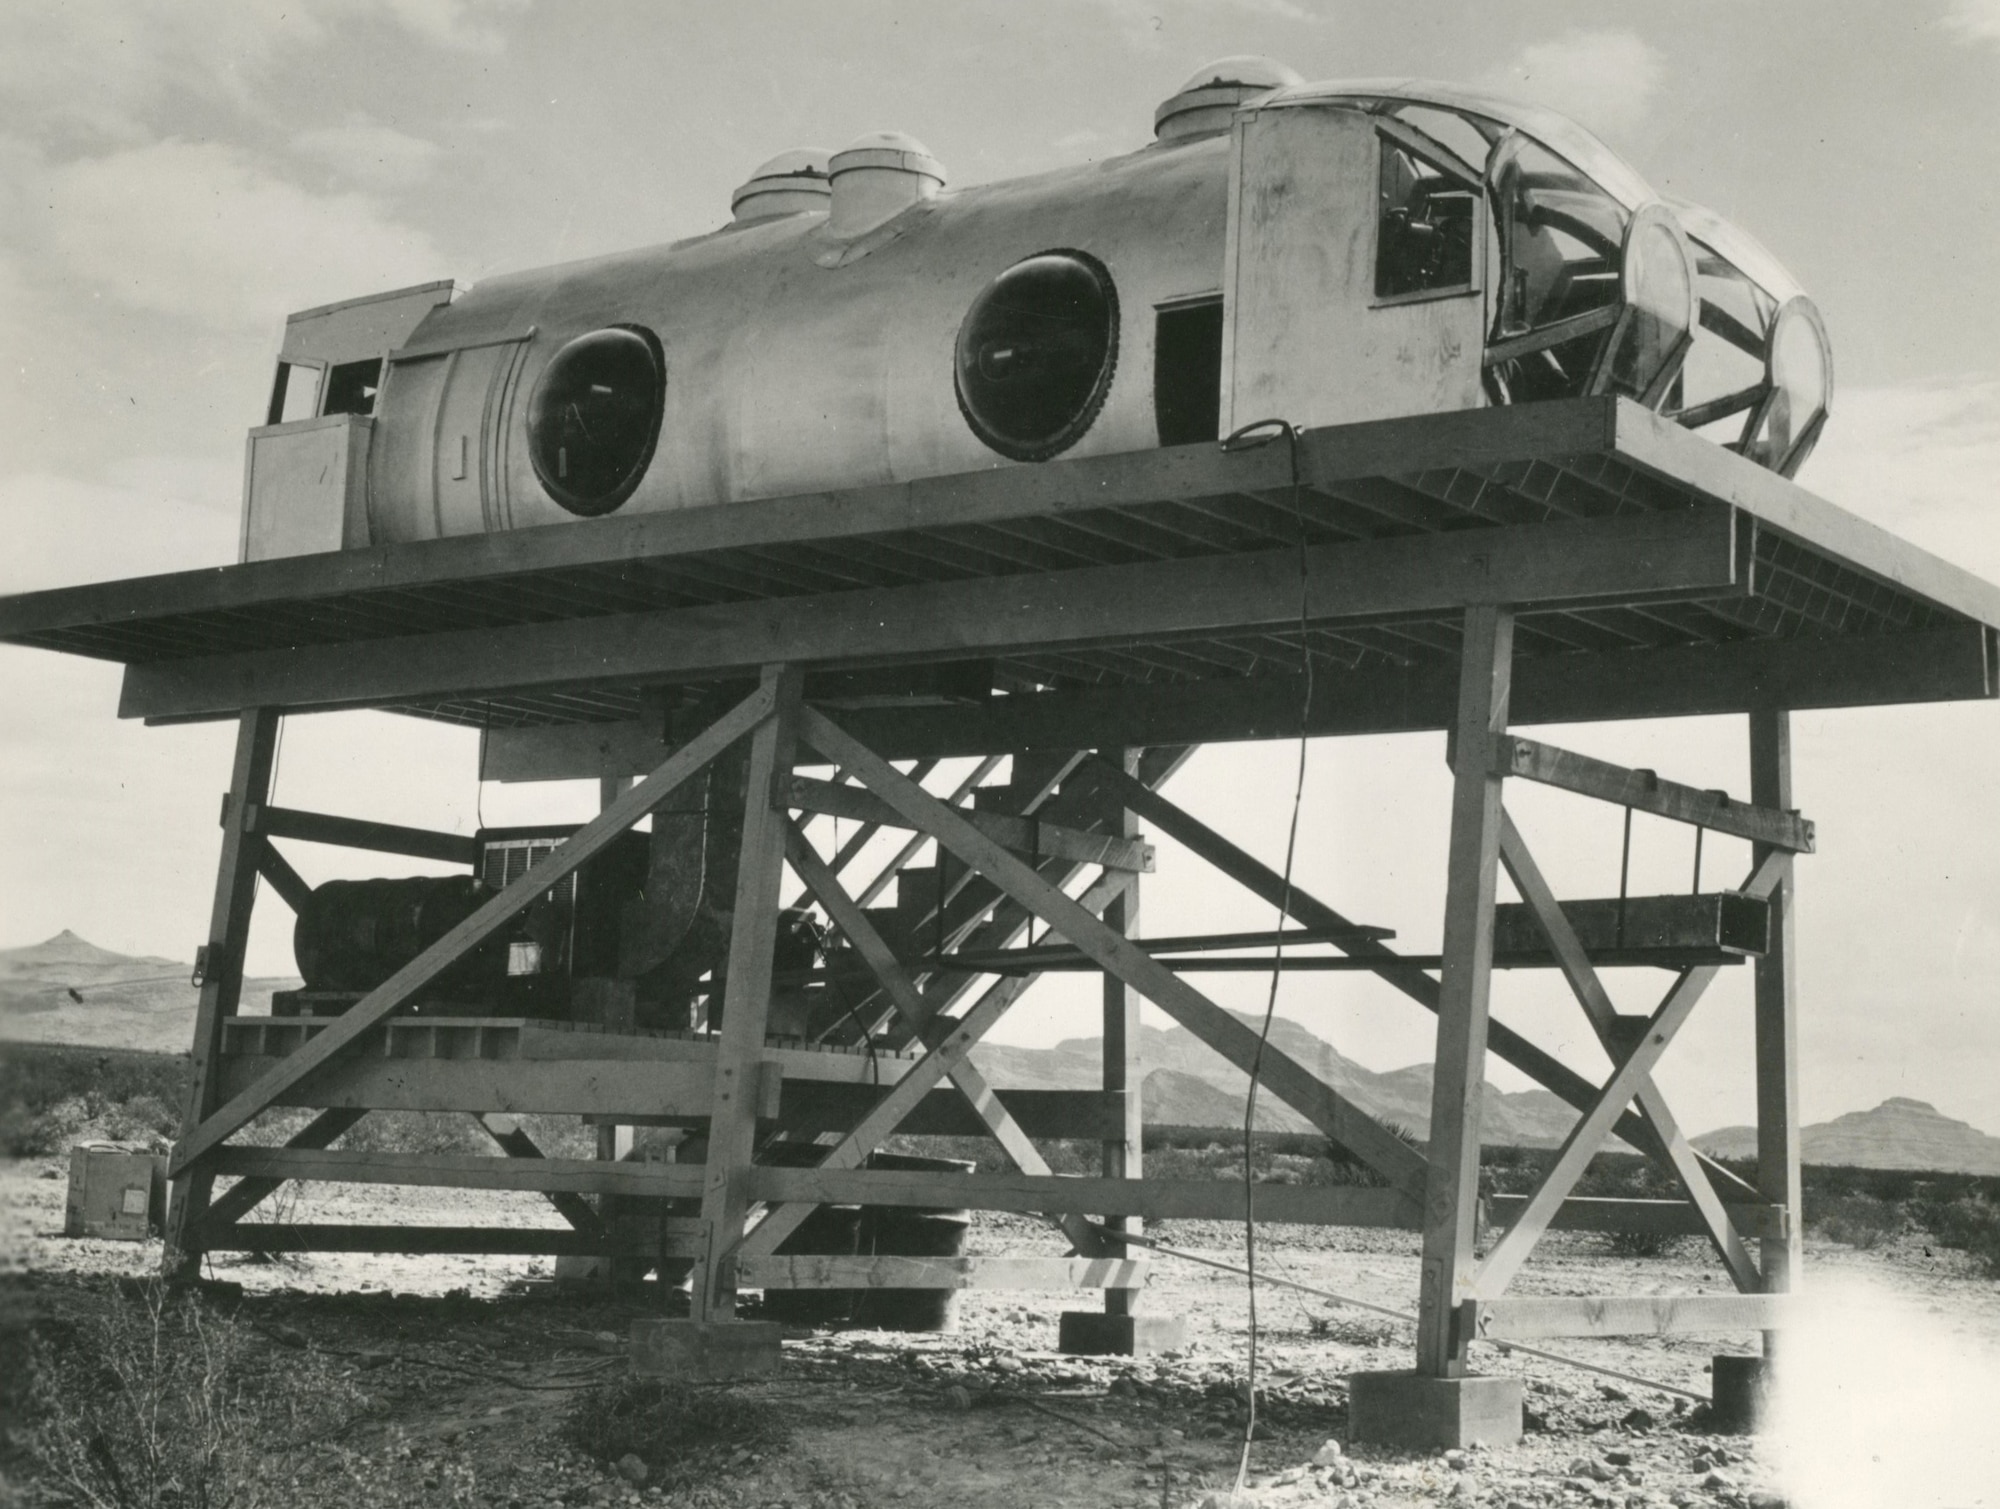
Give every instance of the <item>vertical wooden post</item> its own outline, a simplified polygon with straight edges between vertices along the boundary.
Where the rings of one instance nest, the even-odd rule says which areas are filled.
[[[748,1204],[743,1174],[752,1161],[762,1055],[765,1042],[787,825],[780,789],[790,776],[795,750],[802,674],[792,667],[766,667],[763,680],[777,690],[777,712],[753,734],[747,775],[745,809],[720,1038],[718,1045],[702,1208],[702,1250],[692,1274],[691,1311],[696,1322],[733,1319],[736,1283],[725,1257],[741,1238]]]
[[[1457,1335],[1458,1306],[1469,1295],[1477,1211],[1482,1088],[1486,1053],[1497,863],[1501,817],[1501,778],[1490,771],[1490,736],[1507,728],[1514,619],[1510,610],[1481,605],[1466,612],[1458,706],[1453,728],[1455,763],[1420,1295],[1416,1372],[1439,1379],[1464,1377],[1469,1338]]]
[[[1102,1173],[1108,1178],[1137,1178],[1142,1177],[1143,1140],[1142,1067],[1139,1061],[1141,995],[1108,970],[1103,976],[1102,1088],[1125,1096],[1121,1136],[1102,1143]],[[1106,906],[1102,917],[1108,927],[1127,938],[1139,936],[1140,888],[1136,874],[1124,892]],[[1108,1289],[1104,1291],[1105,1314],[1122,1316],[1134,1314],[1141,1290]],[[1139,830],[1135,814],[1120,805],[1111,830],[1125,837],[1136,837]],[[1130,775],[1137,774],[1138,750],[1129,750],[1122,753],[1122,768]],[[1136,1230],[1136,1217],[1113,1217],[1107,1224],[1118,1230]],[[1130,1249],[1115,1243],[1106,1248],[1111,1256],[1126,1257]]]
[[[1761,1250],[1764,1291],[1787,1292],[1797,1285],[1801,1252],[1801,1182],[1796,1015],[1795,869],[1791,855],[1781,853],[1782,878],[1771,896],[1770,949],[1755,964],[1755,1056],[1758,1148],[1756,1182],[1761,1196],[1788,1212],[1787,1235],[1763,1240]],[[1758,804],[1787,811],[1793,808],[1790,713],[1782,708],[1758,708],[1750,714],[1751,800]],[[1763,864],[1772,851],[1758,845],[1755,860]],[[1776,1333],[1765,1334],[1766,1353],[1771,1352]]]
[[[250,708],[240,713],[230,786],[223,813],[220,855],[208,934],[200,954],[201,986],[191,1051],[192,1073],[182,1126],[185,1137],[217,1108],[222,1023],[237,1010],[257,879],[257,858],[264,841],[247,826],[251,807],[267,803],[280,718],[272,709]],[[197,1164],[173,1182],[162,1267],[163,1276],[176,1282],[196,1277],[202,1252],[197,1232],[208,1207],[215,1177]]]

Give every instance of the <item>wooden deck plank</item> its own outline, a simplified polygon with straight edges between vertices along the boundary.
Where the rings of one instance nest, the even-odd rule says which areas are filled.
[[[1069,570],[499,627],[134,664],[125,671],[121,716],[177,719],[221,716],[264,701],[287,710],[367,705],[482,690],[515,690],[595,681],[735,675],[778,662],[821,665],[977,656],[1025,649],[1134,642],[1298,622],[1300,553],[1279,548],[1250,554]],[[1307,550],[1308,618],[1327,622],[1450,610],[1498,598],[1530,605],[1729,595],[1742,588],[1732,515],[1725,510],[1701,510],[1331,544]]]

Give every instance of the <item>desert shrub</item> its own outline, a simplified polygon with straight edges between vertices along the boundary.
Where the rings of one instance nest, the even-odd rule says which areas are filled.
[[[176,1132],[190,1072],[186,1056],[39,1044],[9,1044],[0,1054],[0,1157],[35,1157],[56,1154],[84,1136],[146,1141],[170,1137]]]
[[[1808,1229],[1826,1238],[1862,1250],[1871,1249],[1896,1235],[1906,1223],[1901,1204],[1864,1194],[1825,1194],[1808,1189],[1804,1201],[1804,1217]]]
[[[1970,1194],[1947,1200],[1929,1199],[1916,1202],[1913,1211],[1917,1221],[1941,1245],[1966,1251],[1976,1259],[1989,1277],[2000,1279],[2000,1205],[1983,1194]]]
[[[37,1335],[29,1353],[27,1450],[44,1486],[64,1501],[97,1509],[220,1509],[271,1502],[286,1469],[286,1452],[342,1428],[360,1408],[353,1386],[320,1355],[291,1353],[274,1362],[249,1328],[212,1309],[193,1291],[175,1291],[156,1281],[102,1294],[103,1303]]]
[[[693,1386],[676,1380],[626,1377],[580,1393],[570,1405],[562,1425],[563,1438],[590,1457],[611,1466],[630,1453],[648,1464],[648,1485],[679,1486],[695,1480],[740,1449],[760,1451],[782,1446],[788,1435],[781,1412],[768,1403],[739,1396],[726,1388]]]
[[[1606,1247],[1613,1255],[1638,1259],[1657,1259],[1678,1256],[1683,1252],[1688,1238],[1658,1231],[1614,1231],[1606,1234]]]

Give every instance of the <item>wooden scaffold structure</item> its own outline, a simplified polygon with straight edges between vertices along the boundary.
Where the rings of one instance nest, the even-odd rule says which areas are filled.
[[[522,1252],[612,1258],[689,1272],[691,1313],[636,1328],[639,1365],[724,1374],[773,1362],[777,1328],[735,1319],[739,1292],[883,1288],[1102,1291],[1104,1312],[1065,1316],[1066,1346],[1128,1351],[1160,1344],[1172,1322],[1144,1310],[1143,1220],[1242,1218],[1240,1186],[1144,1176],[1138,1013],[1149,1002],[1382,1176],[1379,1187],[1260,1187],[1260,1220],[1401,1227],[1423,1234],[1414,1368],[1354,1380],[1356,1435],[1449,1444],[1519,1432],[1519,1381],[1470,1372],[1475,1340],[1776,1328],[1800,1259],[1794,862],[1814,841],[1792,801],[1792,710],[1995,697],[1999,591],[1626,401],[1603,397],[1340,426],[1250,450],[1194,445],[864,489],[291,559],[21,596],[0,602],[1,639],[126,663],[121,714],[156,721],[235,719],[238,731],[196,1026],[193,1100],[172,1160],[171,1264],[277,1239],[245,1216],[286,1179],[537,1190],[557,1204],[565,1229],[287,1227],[297,1249]],[[258,879],[296,908],[311,892],[277,847],[300,839],[473,863],[473,840],[272,806],[272,750],[286,714],[369,706],[484,728],[485,773],[602,778],[603,810],[391,976],[335,1013],[242,1015],[241,970]],[[412,1010],[437,979],[642,821],[731,761],[743,792],[726,953],[705,1012],[680,1029]],[[1298,887],[1172,802],[1161,785],[1203,742],[1444,730],[1453,787],[1441,954],[1415,957]],[[1136,923],[1153,831],[1286,914],[1285,938],[1334,950],[1314,966],[1365,971],[1436,1016],[1435,1091],[1428,1148],[1418,1150],[1204,994],[1183,966],[1200,948],[1270,944],[1272,936],[1143,941]],[[1502,802],[1508,782],[1530,781],[1751,842],[1751,872],[1728,891],[1559,901]],[[1746,1181],[1694,1150],[1652,1076],[1720,969],[1750,960],[1759,1153]],[[1666,1297],[1519,1297],[1509,1287],[1545,1231],[1573,1226],[1702,1234],[1737,1292]],[[1104,978],[1102,1086],[1033,1093],[989,1086],[970,1053],[1044,969],[1085,966]],[[1721,714],[1745,719],[1753,787],[1743,800],[1598,761],[1509,732],[1518,725]],[[1037,1212],[1061,1231],[1058,1250],[1001,1257],[825,1255],[787,1243],[823,1205]],[[1480,1201],[1481,1083],[1491,1054],[1571,1104],[1580,1117],[1532,1195]],[[1558,970],[1615,1068],[1600,1083],[1488,1014],[1495,965]],[[840,938],[850,988],[840,1008],[778,1020],[787,870]],[[535,1111],[703,1132],[702,1162],[547,1158],[509,1117]],[[504,1157],[387,1154],[334,1148],[340,1134],[382,1108],[478,1114]],[[1003,1175],[870,1164],[892,1134],[986,1133],[1014,1166]],[[1578,1200],[1576,1180],[1615,1135],[1656,1163],[1681,1193],[1670,1201]],[[867,836],[907,831],[893,907],[844,874]],[[921,778],[943,759],[1013,757],[1010,782],[938,795]],[[1619,1012],[1599,969],[1658,965],[1672,982],[1648,1014]],[[283,1147],[233,1140],[267,1111],[303,1105],[318,1115]],[[1052,1175],[1036,1139],[1100,1142],[1099,1176]],[[821,814],[862,825],[831,855],[805,830]],[[1522,901],[1495,900],[1503,870]]]

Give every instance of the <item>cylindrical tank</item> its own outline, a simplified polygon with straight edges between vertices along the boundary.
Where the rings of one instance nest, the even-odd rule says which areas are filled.
[[[369,466],[369,540],[376,545],[565,522],[579,516],[573,486],[586,441],[606,418],[628,440],[599,495],[621,515],[880,483],[1014,464],[983,442],[961,416],[954,378],[957,335],[973,301],[1011,266],[1048,251],[1077,250],[1103,266],[1117,287],[1116,364],[1101,407],[1065,456],[1111,454],[1158,445],[1152,386],[1156,307],[1221,293],[1227,213],[1227,135],[1157,144],[1131,156],[924,198],[855,237],[837,234],[823,213],[756,218],[690,241],[491,279],[431,313],[387,367],[375,407]],[[540,388],[544,442],[540,470],[529,433]],[[596,346],[544,378],[572,344],[603,333]],[[629,411],[661,384],[658,418]]]
[[[293,943],[297,967],[308,991],[365,992],[382,983],[477,909],[492,893],[478,878],[461,876],[329,881],[315,888],[296,916]],[[507,943],[502,938],[471,952],[433,983],[432,994],[456,996],[504,986],[507,975]]]

